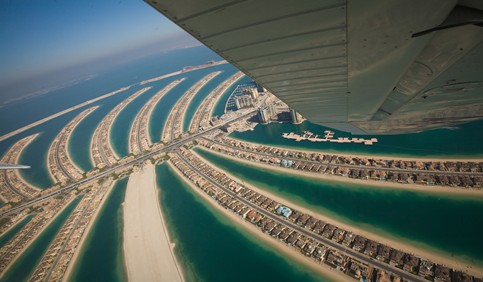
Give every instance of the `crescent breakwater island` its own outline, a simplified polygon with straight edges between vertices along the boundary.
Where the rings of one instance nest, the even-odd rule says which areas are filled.
[[[127,188],[126,201],[123,218],[142,216],[141,220],[125,223],[157,227],[155,232],[143,232],[135,234],[145,248],[156,245],[156,252],[151,256],[156,265],[164,265],[170,269],[177,281],[184,279],[174,254],[158,202],[153,202],[153,182],[152,165],[168,160],[183,178],[207,197],[203,197],[222,207],[228,213],[237,215],[236,223],[250,226],[257,234],[290,253],[290,257],[320,271],[334,271],[341,279],[431,281],[443,281],[471,279],[477,282],[483,273],[479,267],[463,268],[443,260],[436,260],[423,255],[416,255],[406,250],[404,245],[392,246],[330,223],[314,214],[301,209],[289,200],[280,200],[238,181],[198,156],[192,149],[200,146],[221,153],[288,169],[314,171],[320,174],[338,174],[345,176],[359,170],[355,181],[376,177],[386,172],[386,179],[391,179],[389,173],[400,175],[411,174],[408,184],[412,181],[422,185],[414,176],[425,175],[451,179],[450,187],[458,178],[462,184],[469,178],[474,193],[479,193],[478,179],[482,173],[482,163],[449,161],[440,163],[367,158],[354,156],[349,158],[343,156],[301,152],[245,143],[229,138],[227,134],[235,129],[248,130],[253,126],[256,114],[261,118],[272,104],[271,93],[263,92],[249,106],[228,112],[220,118],[212,117],[213,110],[220,97],[245,74],[239,72],[224,81],[210,93],[197,109],[186,133],[181,130],[187,106],[199,90],[219,73],[214,72],[205,76],[179,97],[168,118],[162,134],[169,137],[165,142],[149,143],[151,139],[148,128],[154,107],[166,93],[178,85],[183,79],[174,80],[150,99],[137,113],[130,131],[130,154],[122,158],[116,155],[110,142],[112,126],[120,112],[132,101],[150,89],[146,87],[129,96],[106,115],[95,130],[91,140],[90,153],[95,168],[84,173],[80,179],[70,180],[45,190],[37,195],[23,197],[17,203],[9,202],[0,208],[0,215],[10,227],[32,212],[34,216],[6,246],[0,265],[0,275],[4,274],[20,255],[64,207],[77,198],[80,202],[33,269],[29,269],[31,281],[66,280],[99,209],[117,180],[129,176],[131,185]],[[62,150],[66,150],[65,160],[71,162],[66,149],[70,134],[87,114],[83,111],[58,134],[56,149],[48,153],[60,156]],[[145,268],[136,258],[141,250],[125,240],[124,258],[136,264],[135,269]],[[5,155],[11,157],[13,148],[19,143],[18,148],[25,148],[31,140],[16,142]],[[136,206],[130,205],[137,197],[152,201]],[[135,232],[136,228],[125,227],[125,232]],[[457,192],[465,193],[469,190],[450,188]],[[141,215],[149,210],[151,217]],[[150,187],[141,191],[140,186]]]

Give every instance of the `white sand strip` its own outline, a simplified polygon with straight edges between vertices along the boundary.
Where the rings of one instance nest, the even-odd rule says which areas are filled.
[[[146,281],[184,281],[180,268],[176,261],[169,238],[166,227],[163,220],[158,198],[155,177],[155,169],[154,165],[149,164],[144,166],[141,171],[131,174],[128,182],[123,211],[124,230],[123,231],[124,237],[123,246],[125,265],[129,282]]]

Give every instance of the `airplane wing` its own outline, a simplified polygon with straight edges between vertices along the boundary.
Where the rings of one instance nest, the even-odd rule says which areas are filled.
[[[242,71],[311,121],[315,123],[354,133],[391,133],[414,132],[431,128],[447,126],[483,118],[483,2],[475,0],[458,1],[454,0],[370,0],[366,1],[348,0],[234,0],[168,0],[160,1],[144,0],[150,5]]]
[[[0,170],[13,169],[26,169],[30,168],[30,166],[14,164],[0,164]]]

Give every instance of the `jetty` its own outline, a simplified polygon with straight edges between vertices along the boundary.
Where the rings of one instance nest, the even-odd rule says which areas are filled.
[[[309,131],[304,131],[304,134],[300,135],[293,132],[287,133],[283,133],[282,138],[294,140],[297,142],[299,142],[303,140],[307,140],[313,142],[320,142],[343,143],[353,143],[367,145],[372,145],[377,142],[378,142],[378,138],[363,139],[365,138],[354,138],[342,137],[334,138],[334,132],[327,129],[324,133],[323,137],[322,137]]]

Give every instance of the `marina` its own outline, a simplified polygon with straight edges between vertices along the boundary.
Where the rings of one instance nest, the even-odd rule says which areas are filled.
[[[294,140],[297,142],[299,142],[303,140],[307,140],[313,142],[320,142],[343,143],[351,143],[368,145],[372,145],[377,142],[378,142],[378,138],[363,139],[365,138],[358,138],[338,137],[336,140],[334,137],[334,132],[329,130],[325,130],[323,138],[320,138],[319,135],[313,133],[309,131],[304,131],[304,134],[300,135],[293,132],[287,133],[283,133],[282,138]]]

